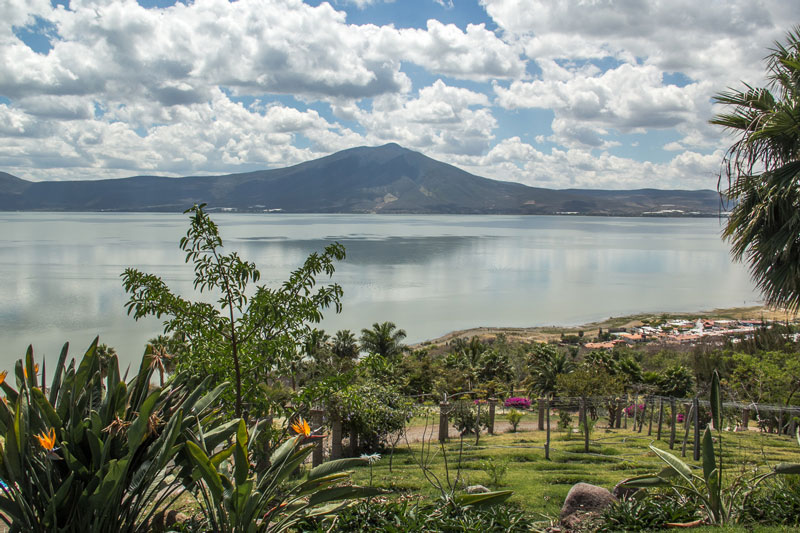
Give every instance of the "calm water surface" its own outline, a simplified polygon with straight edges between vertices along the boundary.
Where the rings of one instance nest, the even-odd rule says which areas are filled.
[[[344,310],[339,316],[329,312],[323,325],[330,332],[344,328],[358,331],[374,322],[390,320],[407,331],[410,342],[432,338],[453,330],[477,326],[527,326],[580,323],[637,312],[702,310],[760,303],[744,267],[730,261],[727,245],[721,241],[719,219],[657,219],[576,217],[215,214],[226,246],[258,264],[265,284],[276,286],[312,252],[320,250],[329,242],[338,241],[346,246],[347,259],[338,265],[334,280],[344,288]],[[64,341],[70,341],[73,353],[86,348],[95,335],[116,348],[125,362],[140,357],[145,341],[162,330],[158,319],[134,322],[122,307],[127,300],[119,276],[128,265],[159,275],[178,293],[191,295],[192,267],[185,265],[177,244],[189,225],[185,214],[148,214],[0,213],[0,368],[9,368],[31,342],[38,357],[56,358]]]

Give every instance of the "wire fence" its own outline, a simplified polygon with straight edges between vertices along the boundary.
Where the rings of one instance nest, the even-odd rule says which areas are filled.
[[[618,440],[643,439],[653,442],[662,440],[673,450],[677,448],[685,458],[688,454],[699,461],[701,432],[712,424],[710,402],[696,398],[678,398],[666,396],[633,394],[622,397],[614,396],[556,397],[533,399],[529,407],[509,406],[499,400],[473,400],[469,391],[458,395],[452,395],[437,403],[419,401],[434,395],[420,395],[407,397],[417,405],[417,414],[403,430],[387,439],[393,447],[403,440],[409,442],[438,440],[441,444],[460,437],[473,438],[477,446],[482,435],[510,429],[508,422],[500,423],[500,417],[507,417],[512,408],[528,417],[523,431],[543,432],[544,440],[542,445],[531,443],[508,445],[492,445],[493,447],[541,450],[547,460],[551,457],[554,430],[570,436],[577,435],[583,442],[583,450],[576,450],[574,444],[559,449],[558,453],[587,455],[623,459],[624,455],[607,456],[596,451],[598,444],[610,444]],[[753,431],[775,435],[795,435],[800,425],[800,406],[737,402],[724,402],[723,407],[721,431]],[[328,458],[334,459],[359,453],[356,433],[344,434],[342,421],[318,409],[313,415],[316,425],[331,428],[326,445]],[[595,426],[609,430],[618,429],[629,431],[598,438],[593,432]],[[325,459],[322,446],[313,457],[314,464],[320,464]]]

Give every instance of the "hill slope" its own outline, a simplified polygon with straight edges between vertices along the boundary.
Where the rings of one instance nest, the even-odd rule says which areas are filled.
[[[173,178],[146,176],[94,181],[30,182],[0,172],[0,210],[103,211],[181,211],[195,203],[207,203],[210,208],[225,208],[240,211],[278,210],[286,212],[349,213],[422,213],[547,214],[567,213],[605,215],[679,214],[716,215],[719,210],[719,197],[714,191],[673,191],[646,189],[634,191],[552,190],[483,178],[394,144],[377,147],[358,147],[286,168],[220,176]]]

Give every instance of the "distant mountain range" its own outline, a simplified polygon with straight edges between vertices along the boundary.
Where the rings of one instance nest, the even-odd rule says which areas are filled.
[[[539,214],[615,215],[620,216],[717,216],[720,211],[720,196],[713,190],[692,191],[647,189],[633,190],[546,189],[483,178],[394,144],[377,147],[358,147],[286,168],[227,175],[174,178],[146,176],[102,180],[30,182],[0,171],[0,211],[182,211],[196,203],[207,203],[209,209],[254,212],[273,211],[295,213]]]

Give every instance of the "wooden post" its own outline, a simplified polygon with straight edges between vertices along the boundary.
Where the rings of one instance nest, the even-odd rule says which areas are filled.
[[[694,415],[693,419],[694,429],[694,460],[697,461],[700,459],[700,441],[699,418],[699,401],[697,397],[695,397],[694,402]]]
[[[742,410],[742,414],[741,427],[746,430],[748,429],[749,425],[749,418],[750,410],[746,408]]]
[[[343,430],[342,426],[342,422],[338,415],[334,415],[331,419],[331,459],[333,460],[342,458],[343,454],[342,443]]]
[[[653,398],[651,397],[649,401],[650,404],[649,415],[648,436],[651,436],[652,432],[655,408]]]
[[[588,415],[588,411],[585,398],[581,398],[581,410],[583,414],[584,439],[585,443],[585,452],[589,453],[589,438]]]
[[[694,403],[692,401],[692,403],[686,417],[684,422],[685,424],[685,428],[688,430],[691,426],[691,422],[692,422],[691,418],[693,415],[694,410],[693,412]]]
[[[356,457],[358,454],[358,434],[355,429],[351,429],[350,433],[349,454],[350,457]]]
[[[621,426],[622,418],[623,402],[621,398],[616,398],[616,409],[615,428],[620,430]]]
[[[659,397],[659,410],[657,430],[657,440],[661,440],[662,429],[663,421],[664,401],[663,397]]]
[[[449,437],[448,433],[449,427],[449,403],[445,401],[440,403],[440,412],[439,425],[438,438],[439,442],[443,443],[447,441]]]
[[[489,398],[489,413],[488,430],[488,434],[492,435],[494,434],[495,416],[497,399],[493,398]]]
[[[538,398],[538,430],[544,430],[545,412],[545,398]]]
[[[685,425],[685,430],[682,447],[682,457],[686,457],[686,450],[689,432],[690,430],[691,424],[690,422],[693,416],[694,412],[694,402],[692,402],[691,406],[687,414],[686,418],[687,422]]]
[[[784,410],[780,408],[778,418],[778,423],[777,434],[780,435],[784,434],[784,428],[783,430],[784,422]]]
[[[639,422],[639,426],[638,433],[641,433],[643,428],[644,423],[646,419],[648,411],[648,397],[645,397],[643,401],[643,409],[640,421]],[[638,404],[636,409],[638,413]]]
[[[624,411],[624,429],[628,428],[629,409],[630,403],[630,395],[626,393],[626,405]]]
[[[545,455],[545,459],[548,460],[550,459],[550,411],[551,407],[549,397],[546,401],[546,432]]]
[[[676,403],[675,398],[670,398],[671,416],[671,425],[669,447],[671,450],[674,449],[674,445],[676,436],[677,416],[677,407]]]
[[[476,414],[475,431],[476,440],[475,441],[475,445],[477,446],[479,442],[480,432],[480,421],[481,407],[482,407],[481,403],[478,403],[477,406]]]
[[[315,467],[321,465],[323,461],[324,441],[320,440],[315,445],[312,451],[312,466]],[[317,429],[322,427],[324,422],[323,416],[324,412],[320,409],[311,409],[311,420],[313,428]]]

